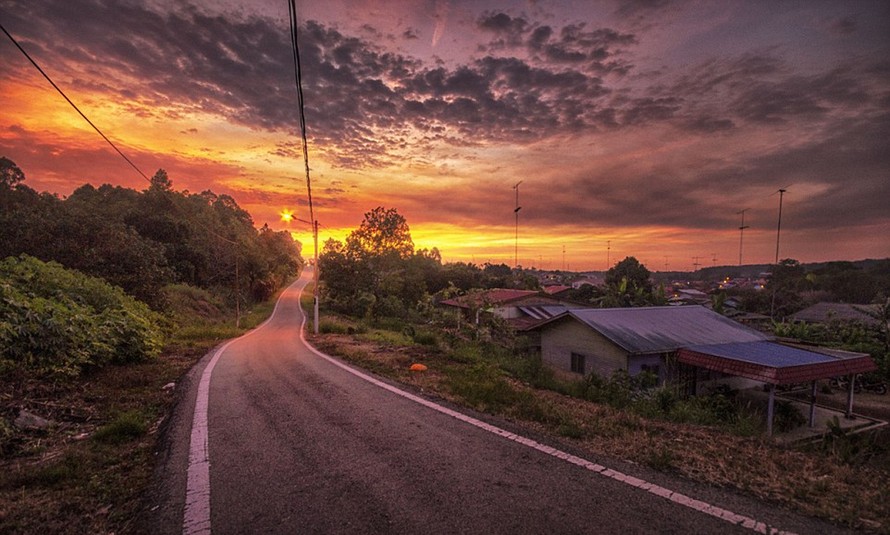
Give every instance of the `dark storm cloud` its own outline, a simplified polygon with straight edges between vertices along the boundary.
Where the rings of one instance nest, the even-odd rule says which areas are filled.
[[[414,59],[383,51],[372,43],[311,21],[300,31],[307,122],[311,138],[338,164],[346,167],[385,166],[393,163],[400,147],[437,143],[525,142],[564,132],[611,127],[623,121],[634,124],[669,117],[671,109],[655,101],[630,101],[626,110],[613,110],[598,100],[611,92],[595,72],[630,68],[613,59],[612,46],[633,44],[634,37],[605,29],[587,30],[582,24],[532,31],[529,22],[494,12],[481,22],[491,31],[521,39],[522,46],[536,48],[548,61],[537,64],[514,58],[487,56],[457,68],[426,67]],[[23,4],[10,12],[9,27],[49,70],[76,87],[97,90],[176,117],[195,110],[219,115],[253,128],[294,131],[297,117],[292,58],[287,30],[266,19],[210,16],[189,7],[162,15],[136,4],[56,1]],[[102,86],[82,82],[81,72],[99,73]],[[563,65],[581,62],[580,68]]]
[[[643,172],[627,164],[596,171],[582,170],[567,180],[560,192],[547,192],[549,207],[525,215],[542,225],[570,223],[577,220],[608,221],[615,226],[646,225],[725,230],[737,224],[737,211],[742,207],[753,207],[750,223],[754,228],[771,229],[775,224],[772,194],[780,187],[789,186],[785,198],[787,216],[796,230],[817,230],[821,228],[852,228],[883,223],[887,216],[887,201],[890,197],[890,183],[887,179],[887,159],[886,140],[890,138],[890,112],[866,119],[850,119],[834,123],[831,133],[812,142],[779,146],[758,156],[738,162],[709,161],[707,155],[695,163],[681,158],[679,163],[666,162],[658,165],[656,170]],[[759,220],[752,218],[759,212],[768,216]],[[573,211],[563,210],[559,206],[573,206]]]
[[[545,25],[534,24],[522,17],[512,17],[502,12],[486,12],[478,21],[478,28],[492,33],[495,37],[486,48],[493,51],[509,48],[524,48],[538,61],[545,62],[553,66],[565,65],[601,73],[627,74],[633,66],[626,61],[616,58],[621,52],[622,48],[638,44],[635,35],[621,33],[609,28],[587,29],[584,23],[570,24],[558,29]]]
[[[562,135],[664,124],[699,135],[726,132],[747,125],[779,125],[801,120],[827,120],[836,111],[886,105],[888,63],[867,65],[854,59],[845,67],[807,76],[795,75],[793,68],[769,50],[710,60],[662,75],[652,87],[619,86],[620,75],[633,72],[630,56],[638,36],[608,28],[590,28],[581,23],[555,27],[498,12],[485,12],[476,25],[493,37],[487,53],[466,64],[450,67],[426,65],[415,59],[386,51],[366,39],[350,36],[317,22],[307,22],[300,34],[308,131],[315,148],[338,165],[355,168],[392,165],[401,161],[400,151],[414,150],[412,158],[423,149],[444,144],[462,148],[485,143],[526,143]],[[253,128],[295,133],[298,122],[291,50],[287,29],[268,19],[210,16],[190,7],[161,15],[137,3],[51,0],[2,4],[4,23],[63,85],[95,89],[175,117],[198,109]],[[666,2],[626,2],[621,9],[630,14],[664,9]],[[30,68],[26,63],[6,60],[2,76],[14,76]],[[514,47],[531,55],[496,53],[499,48]],[[293,155],[293,147],[279,146],[276,153]],[[373,27],[364,27],[365,35],[379,35]],[[104,80],[101,85],[85,82],[86,78]]]
[[[857,26],[856,18],[852,16],[848,16],[832,20],[829,25],[830,30],[840,35],[847,35],[855,33]]]

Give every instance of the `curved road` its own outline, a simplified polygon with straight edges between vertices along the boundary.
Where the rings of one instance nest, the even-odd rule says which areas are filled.
[[[457,413],[410,394],[401,394],[391,385],[350,372],[344,364],[311,350],[301,339],[302,314],[298,297],[310,276],[306,274],[283,294],[269,322],[207,356],[178,387],[182,399],[167,426],[163,450],[159,452],[158,483],[139,526],[151,533],[410,533],[750,533],[777,530],[800,533],[834,533],[836,528],[740,497],[618,462],[579,457],[547,446],[543,440],[512,435],[503,423],[484,416]],[[209,463],[201,464],[201,455],[209,456]]]

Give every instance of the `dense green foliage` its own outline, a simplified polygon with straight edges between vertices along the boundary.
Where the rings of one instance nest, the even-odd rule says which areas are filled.
[[[69,270],[54,262],[47,263],[24,255],[18,258],[10,257],[0,262],[0,373],[16,369],[48,375],[76,375],[84,370],[112,363],[137,362],[157,355],[164,339],[160,328],[164,319],[146,305],[100,279]]]
[[[473,264],[461,263],[442,264],[439,250],[415,250],[407,221],[396,210],[378,207],[366,214],[359,228],[351,232],[344,243],[333,239],[325,243],[319,261],[324,296],[328,306],[335,310],[358,317],[392,317],[401,318],[427,309],[431,298],[435,294],[448,297],[476,288],[537,288],[537,280],[503,265],[486,264],[481,268]]]
[[[0,258],[27,254],[45,261],[55,261],[65,266],[103,279],[156,308],[163,308],[161,288],[170,283],[190,285],[210,290],[232,301],[253,302],[267,299],[286,281],[297,273],[301,264],[300,247],[287,232],[276,232],[265,226],[257,231],[250,216],[229,196],[206,191],[199,194],[174,191],[166,171],[158,170],[147,190],[139,191],[106,184],[96,188],[88,184],[77,189],[65,199],[46,193],[38,193],[24,184],[25,174],[8,159],[0,157]]]

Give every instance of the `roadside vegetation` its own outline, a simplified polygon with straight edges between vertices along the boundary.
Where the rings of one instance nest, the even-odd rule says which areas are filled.
[[[207,191],[197,195],[174,191],[166,172],[158,171],[145,191],[108,186],[83,186],[64,199],[26,187],[24,173],[8,159],[0,157],[0,533],[134,533],[143,494],[151,481],[156,443],[177,395],[177,384],[199,358],[224,339],[235,337],[264,320],[273,310],[272,298],[297,275],[301,266],[300,247],[287,233],[254,228],[252,218],[229,197]]]

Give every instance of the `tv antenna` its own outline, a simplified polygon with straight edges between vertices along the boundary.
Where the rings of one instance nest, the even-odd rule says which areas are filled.
[[[523,181],[521,180],[512,187],[515,191],[515,207],[514,211],[515,217],[515,237],[514,260],[514,266],[518,269],[518,225],[519,211],[521,210],[521,206],[519,204],[519,186]]]

